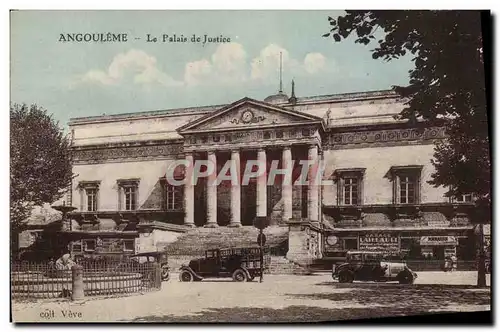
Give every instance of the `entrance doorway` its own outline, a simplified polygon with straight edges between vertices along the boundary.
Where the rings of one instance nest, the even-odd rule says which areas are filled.
[[[247,226],[253,225],[253,222],[256,216],[256,211],[257,207],[256,200],[257,197],[256,192],[256,188],[257,188],[255,179],[251,179],[247,185],[241,187],[241,219],[242,225]]]
[[[194,191],[194,221],[195,225],[199,227],[205,225],[207,218],[206,189],[206,178],[200,178],[195,186]]]

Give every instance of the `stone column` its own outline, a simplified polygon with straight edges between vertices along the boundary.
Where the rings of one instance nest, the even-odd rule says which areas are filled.
[[[184,225],[194,227],[194,192],[193,175],[194,177],[193,170],[194,163],[193,160],[193,155],[190,153],[185,155],[185,158],[189,165],[186,167],[185,178],[184,192],[185,212]]]
[[[318,181],[318,221],[322,223],[322,216],[323,196],[323,186],[322,181],[323,177],[324,161],[324,152],[322,149],[319,153],[318,161],[319,163],[318,171],[321,172],[317,177]]]
[[[318,147],[315,145],[310,145],[308,152],[308,158],[311,163],[308,174],[308,219],[313,222],[317,222],[319,220],[318,215],[319,202],[318,201],[319,196],[318,193],[317,173],[319,172],[318,153]]]
[[[287,171],[283,177],[282,189],[283,209],[283,218],[282,216],[283,221],[287,221],[292,218],[292,201],[293,203],[292,196],[292,172]],[[291,170],[293,167],[293,163],[291,150],[291,146],[285,146],[282,152],[282,169]]]
[[[214,171],[208,176],[207,181],[207,222],[205,227],[217,227],[217,186],[216,182],[217,168],[217,163],[215,151],[208,151],[208,160],[209,164],[213,165]]]
[[[263,217],[267,216],[267,171],[263,171],[265,172],[259,176],[258,175],[257,182],[257,211],[256,215],[259,217]],[[262,167],[266,168],[266,153],[264,149],[258,149],[258,159],[259,171]]]
[[[238,150],[231,150],[231,159],[232,163],[236,166],[236,176],[232,175],[232,179],[237,181],[231,181],[231,219],[229,227],[241,227],[241,187],[240,183],[241,179],[240,174],[240,155]]]

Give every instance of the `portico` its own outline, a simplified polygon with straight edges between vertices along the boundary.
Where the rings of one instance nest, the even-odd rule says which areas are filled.
[[[474,209],[471,195],[451,200],[445,196],[446,189],[429,185],[433,171],[432,158],[436,142],[446,137],[444,127],[423,123],[417,127],[394,118],[405,106],[394,92],[380,91],[295,98],[290,98],[281,92],[262,101],[245,98],[228,105],[216,105],[75,119],[69,124],[74,136],[72,149],[75,177],[68,202],[79,208],[71,215],[86,229],[113,219],[118,230],[136,225],[149,241],[173,242],[176,235],[169,230],[191,233],[176,247],[179,253],[192,252],[193,247],[210,248],[218,245],[255,243],[253,223],[256,216],[267,216],[272,224],[286,223],[287,227],[270,227],[269,234],[287,229],[288,239],[279,243],[279,252],[292,261],[306,264],[322,256],[331,258],[340,257],[345,251],[367,249],[365,237],[386,239],[397,237],[400,249],[415,259],[432,254],[436,260],[453,241],[458,259],[473,260],[476,244],[470,219]],[[193,174],[182,167],[202,161],[215,167],[213,174],[193,180]],[[315,163],[320,161],[324,169],[316,182],[296,181],[301,177],[315,178]],[[256,172],[261,164],[263,173],[245,178],[245,170]],[[167,182],[167,175],[171,170],[178,185]],[[216,231],[204,227],[225,227]],[[146,236],[153,231],[163,235]],[[440,236],[430,242],[428,236]],[[186,226],[199,227],[189,231]],[[293,172],[282,172],[291,167]],[[216,179],[222,173],[222,181]]]
[[[177,132],[185,137],[184,150],[185,158],[188,164],[194,165],[197,160],[205,160],[215,171],[200,181],[193,181],[194,172],[188,171],[184,189],[185,213],[184,225],[195,226],[216,227],[220,225],[235,227],[250,225],[255,217],[273,217],[274,222],[286,221],[293,217],[307,218],[312,221],[319,221],[320,183],[313,181],[302,181],[303,185],[298,185],[297,181],[302,177],[313,179],[319,166],[323,127],[322,119],[309,115],[295,112],[262,102],[245,98],[214,113],[181,127]],[[217,179],[217,175],[225,176],[222,181]]]

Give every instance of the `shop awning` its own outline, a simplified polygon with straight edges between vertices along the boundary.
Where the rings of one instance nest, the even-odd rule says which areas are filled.
[[[103,230],[76,230],[72,231],[62,231],[61,233],[67,234],[80,235],[86,235],[105,236],[111,236],[132,235],[136,235],[139,233],[136,231],[131,231]]]
[[[327,231],[338,232],[345,232],[368,231],[380,232],[401,231],[420,231],[443,230],[472,230],[474,226],[444,226],[440,227],[434,226],[413,227],[409,226],[391,227],[367,227],[345,228],[331,228]]]

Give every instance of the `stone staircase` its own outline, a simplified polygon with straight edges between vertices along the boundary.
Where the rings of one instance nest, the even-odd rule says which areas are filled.
[[[229,227],[207,228],[200,227],[192,229],[180,236],[172,243],[165,244],[165,247],[170,256],[195,256],[202,257],[207,249],[220,248],[243,247],[256,247],[259,230],[252,226],[244,226],[236,228]],[[288,227],[273,226],[265,229],[264,233],[267,239],[266,246],[272,247],[276,247],[288,240]]]
[[[290,261],[284,257],[280,256],[271,256],[271,261],[269,265],[268,272],[270,274],[284,274],[305,275],[309,275],[313,273],[309,268],[301,266],[294,262]]]
[[[169,264],[173,272],[177,271],[181,264],[186,264],[192,259],[203,257],[206,249],[218,248],[241,247],[253,247],[257,246],[256,240],[259,231],[252,226],[244,226],[237,228],[224,227],[212,228],[205,228],[201,227],[192,229],[180,236],[173,242],[164,245],[169,255]],[[266,246],[270,247],[270,263],[266,272],[268,274],[290,274],[307,275],[312,273],[310,269],[301,266],[288,260],[284,257],[286,253],[286,247],[283,252],[283,247],[288,239],[288,227],[272,226],[264,230],[267,239]]]

